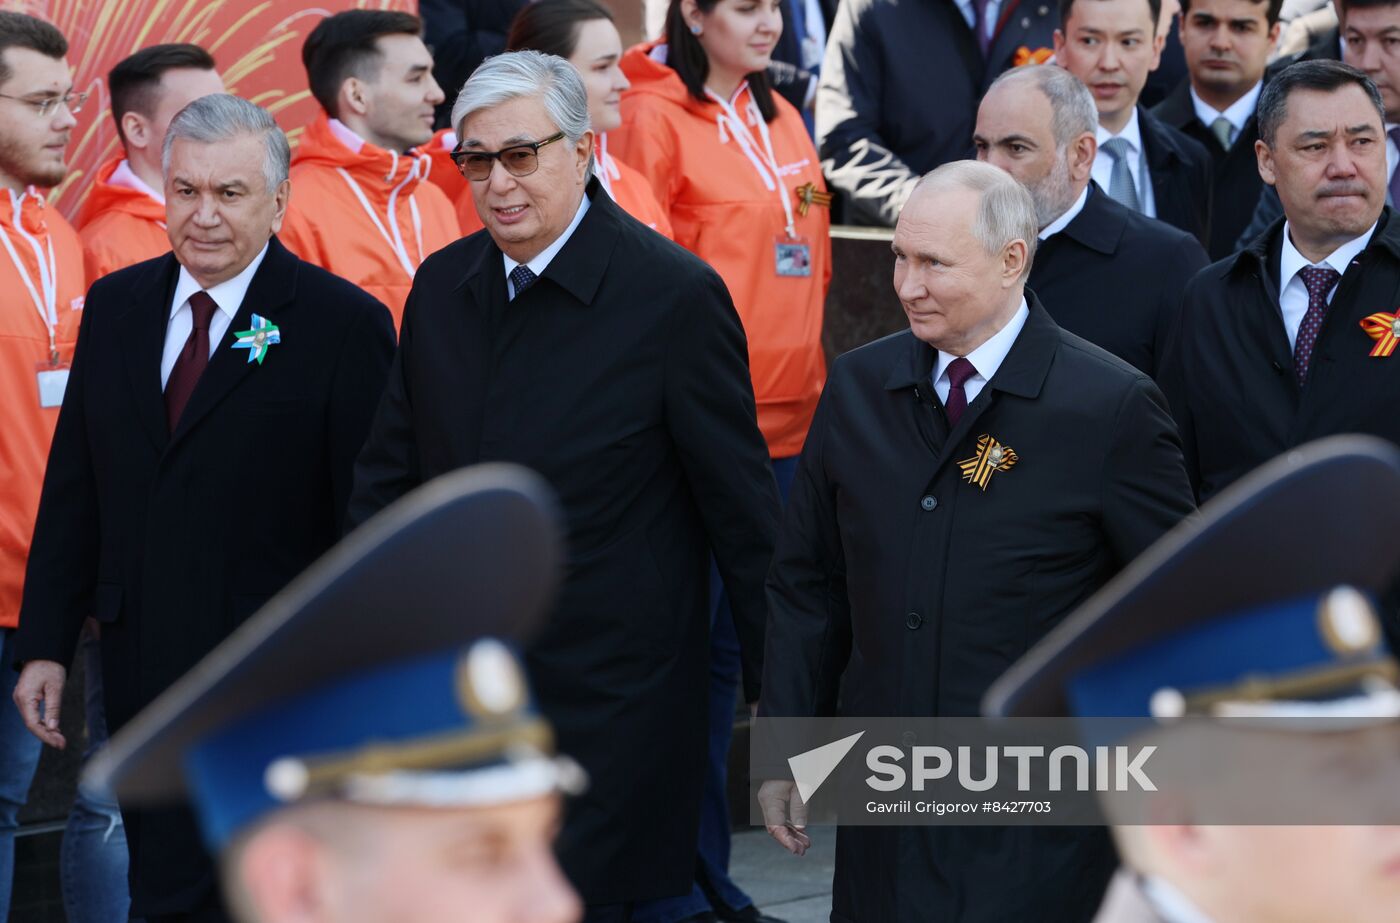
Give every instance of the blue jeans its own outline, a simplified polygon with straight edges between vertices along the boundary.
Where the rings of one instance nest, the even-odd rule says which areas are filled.
[[[26,801],[42,747],[41,742],[26,729],[18,709],[11,700],[18,676],[14,668],[14,629],[0,628],[0,744],[0,919],[8,919],[14,873],[14,839],[18,824],[18,814]]]
[[[68,923],[116,923],[127,920],[130,901],[127,877],[128,855],[124,827],[117,803],[110,792],[80,783],[66,826],[60,852],[62,894]],[[107,737],[103,696],[100,643],[89,622],[82,635],[79,645],[79,656],[83,658],[85,675],[85,705],[88,733],[88,745],[84,754],[85,761],[106,743]]]
[[[729,604],[717,569],[712,562],[710,597],[714,602],[711,615],[709,713],[709,754],[701,810],[696,881],[688,895],[638,903],[633,912],[634,923],[674,923],[710,911],[738,911],[753,905],[753,900],[731,879],[728,872],[731,834],[727,793],[727,768],[741,667],[740,650]],[[797,467],[796,456],[771,461],[782,502],[786,503]]]

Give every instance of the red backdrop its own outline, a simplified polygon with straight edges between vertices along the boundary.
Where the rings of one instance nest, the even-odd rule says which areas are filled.
[[[294,143],[319,110],[308,90],[299,54],[305,35],[325,16],[350,8],[417,10],[417,0],[322,0],[321,5],[302,7],[297,0],[22,0],[0,0],[0,7],[32,14],[54,23],[68,39],[76,89],[92,94],[80,115],[68,152],[70,172],[53,197],[64,215],[75,215],[96,169],[119,150],[104,77],[116,62],[145,46],[169,42],[199,43],[213,54],[229,91],[269,108]]]

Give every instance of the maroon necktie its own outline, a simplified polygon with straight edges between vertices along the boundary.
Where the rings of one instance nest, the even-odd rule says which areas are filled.
[[[1330,267],[1313,267],[1309,266],[1299,271],[1308,293],[1308,306],[1297,333],[1294,350],[1294,361],[1295,375],[1300,387],[1306,384],[1309,373],[1311,357],[1320,328],[1328,309],[1327,295],[1341,278],[1340,274]]]
[[[948,367],[949,390],[945,405],[945,411],[951,428],[955,427],[966,409],[968,402],[964,386],[967,380],[977,374],[977,370],[967,358],[960,357],[953,360]]]
[[[217,304],[204,290],[190,296],[189,302],[193,318],[193,328],[173,367],[166,386],[165,398],[169,430],[173,433],[182,414],[209,359],[209,330]]]

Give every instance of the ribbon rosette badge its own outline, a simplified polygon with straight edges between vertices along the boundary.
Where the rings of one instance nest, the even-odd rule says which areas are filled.
[[[266,318],[253,313],[251,329],[235,333],[237,338],[232,347],[236,349],[249,349],[248,363],[256,362],[261,365],[267,353],[269,346],[280,343],[280,329]]]
[[[985,434],[977,439],[977,453],[972,457],[958,463],[963,473],[963,479],[978,486],[985,492],[993,472],[1010,470],[1019,460],[1018,455],[1008,446],[1003,445],[989,435]]]
[[[1393,353],[1400,338],[1400,308],[1393,315],[1380,312],[1371,315],[1359,322],[1362,329],[1377,343],[1369,355],[1373,357],[1388,357]]]

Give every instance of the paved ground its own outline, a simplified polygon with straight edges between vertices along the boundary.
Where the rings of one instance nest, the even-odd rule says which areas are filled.
[[[835,827],[821,827],[812,829],[812,847],[804,857],[792,856],[771,840],[761,828],[736,832],[732,839],[731,873],[734,878],[764,911],[788,923],[828,923],[831,903],[831,887],[834,859]]]

